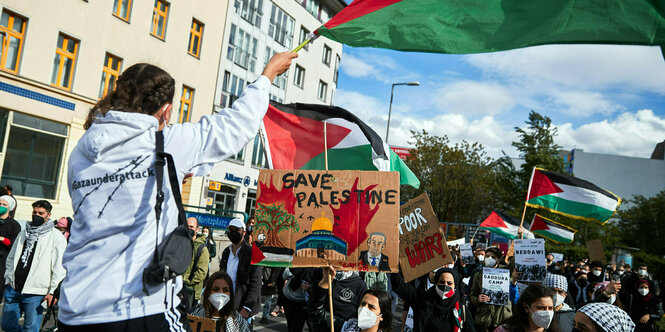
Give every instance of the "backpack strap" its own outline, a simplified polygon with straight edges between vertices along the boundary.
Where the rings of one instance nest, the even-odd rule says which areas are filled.
[[[202,254],[203,249],[206,248],[206,244],[204,243],[199,246],[196,253],[195,258],[193,261],[193,265],[189,275],[188,279],[191,283],[192,277],[193,279],[195,265],[196,265]]]

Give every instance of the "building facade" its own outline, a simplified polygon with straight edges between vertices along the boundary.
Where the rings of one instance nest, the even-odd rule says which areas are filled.
[[[308,33],[315,30],[347,5],[341,0],[236,0],[229,3],[214,101],[216,112],[228,106],[240,96],[244,88],[259,77],[268,60],[276,53],[290,51],[306,39]],[[275,79],[270,91],[270,99],[284,103],[298,102],[303,103],[333,104],[343,45],[326,38],[319,38],[298,52],[299,56],[289,70]],[[222,210],[241,211],[253,216],[259,170],[266,167],[267,163],[262,141],[257,135],[238,155],[215,166],[203,182],[199,205]]]
[[[30,219],[31,203],[39,199],[47,199],[54,205],[53,217],[72,215],[72,210],[66,182],[67,161],[72,150],[84,132],[83,125],[89,110],[99,99],[114,88],[116,79],[123,70],[136,63],[145,62],[157,65],[171,74],[176,81],[172,122],[195,121],[202,115],[212,113],[216,82],[225,23],[226,1],[201,0],[194,6],[184,1],[134,1],[130,0],[78,1],[37,1],[7,0],[1,4],[0,37],[0,185],[11,185],[18,202],[17,219]],[[189,197],[189,191],[200,191],[202,179],[194,179],[182,190],[187,203],[191,199],[198,204],[198,197]]]

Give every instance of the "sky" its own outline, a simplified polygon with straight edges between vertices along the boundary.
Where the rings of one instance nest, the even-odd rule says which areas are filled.
[[[433,135],[447,135],[453,143],[463,141],[480,142],[491,157],[500,157],[503,151],[511,157],[519,157],[518,152],[510,144],[518,138],[514,127],[524,127],[531,109],[550,118],[559,131],[554,141],[565,149],[577,148],[589,152],[649,158],[656,144],[665,140],[665,61],[658,47],[603,45],[546,45],[502,52],[470,55],[457,55],[405,52],[384,49],[344,47],[340,65],[340,75],[334,103],[357,115],[385,139],[392,83],[419,81],[421,86],[395,86],[389,137],[389,145],[412,146],[410,130],[425,130]]]

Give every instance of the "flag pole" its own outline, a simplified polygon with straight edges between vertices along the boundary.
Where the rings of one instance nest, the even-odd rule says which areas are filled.
[[[327,121],[323,121],[324,127],[323,126],[324,140],[324,151],[325,169],[327,172],[328,168],[328,154],[327,135]]]
[[[520,227],[523,227],[523,224],[527,207],[528,198],[532,187],[532,183],[534,176],[536,168],[537,167],[533,167],[532,174],[530,178],[528,189],[526,195],[523,212],[521,220]]]
[[[327,275],[328,281],[328,292],[329,300],[330,322],[330,332],[334,332],[334,322],[333,305],[332,282],[332,278],[329,270]],[[325,170],[328,171],[328,156],[327,133],[327,121],[323,121],[324,127],[323,126],[324,142],[324,150]],[[330,270],[330,265],[329,268]]]
[[[299,45],[293,50],[292,49],[291,53],[296,53],[304,47],[309,43],[313,41],[318,38],[318,35],[317,35],[312,32],[308,34],[306,39]]]

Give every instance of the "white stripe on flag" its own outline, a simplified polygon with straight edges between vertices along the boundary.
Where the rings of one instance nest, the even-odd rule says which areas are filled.
[[[607,210],[613,211],[617,208],[618,200],[612,199],[600,193],[590,190],[584,188],[556,183],[564,192],[552,194],[550,195],[571,201],[598,206]]]

